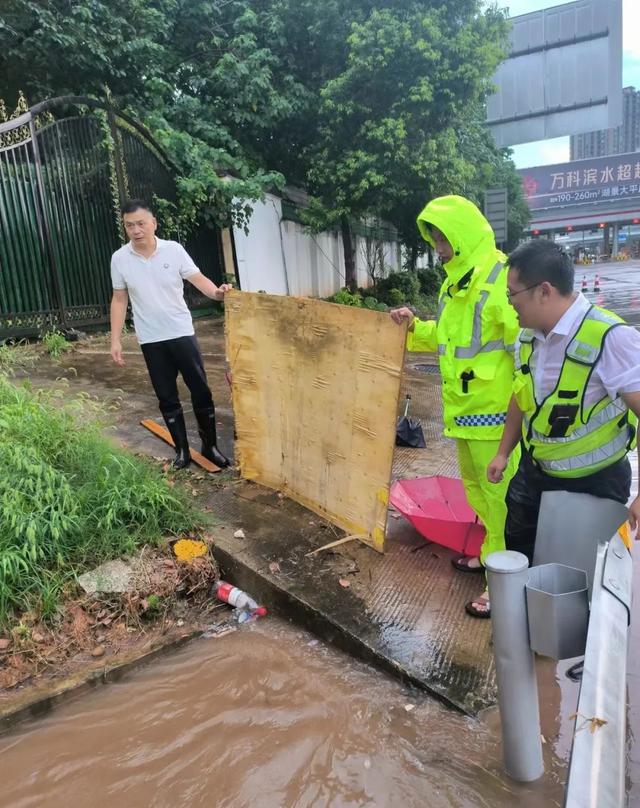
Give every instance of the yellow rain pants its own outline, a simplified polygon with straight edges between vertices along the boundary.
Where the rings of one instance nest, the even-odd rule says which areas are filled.
[[[498,484],[490,483],[487,478],[487,466],[496,455],[499,445],[499,440],[472,440],[456,439],[460,472],[468,502],[480,518],[486,529],[486,535],[481,550],[480,558],[482,563],[490,553],[505,549],[504,533],[507,510],[505,499],[509,483],[518,466],[520,455],[520,447],[516,448],[512,453],[502,481]]]

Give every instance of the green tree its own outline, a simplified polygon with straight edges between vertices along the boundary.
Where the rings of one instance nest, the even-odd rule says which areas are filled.
[[[478,123],[483,117],[482,102],[495,67],[505,53],[506,21],[501,13],[473,0],[241,0],[4,0],[0,13],[0,96],[12,101],[22,88],[31,103],[56,95],[75,94],[102,96],[107,84],[117,105],[145,122],[181,169],[180,194],[182,219],[189,221],[198,216],[216,224],[246,224],[252,201],[286,182],[308,187],[313,195],[306,221],[315,228],[342,227],[350,286],[356,281],[350,223],[355,219],[389,220],[408,248],[412,266],[422,247],[414,220],[425,200],[442,193],[462,193],[475,198],[487,184],[505,183],[514,202],[509,230],[515,234],[524,213],[518,206],[518,183],[511,168]]]
[[[503,184],[509,188],[510,239],[517,238],[528,213],[520,191],[520,182],[504,151],[500,153],[484,125],[483,101],[495,66],[505,52],[506,23],[502,14],[491,9],[480,16],[480,4],[472,0],[418,3],[409,0],[381,3],[368,0],[279,0],[276,12],[263,16],[263,37],[298,90],[296,104],[258,146],[264,164],[285,174],[289,182],[308,187],[316,193],[305,219],[316,229],[341,225],[349,248],[352,218],[388,219],[395,227],[407,248],[410,268],[425,248],[415,225],[416,215],[428,199],[444,193],[461,193],[480,202],[484,188]],[[463,148],[473,140],[479,149]]]
[[[419,209],[415,204],[418,193],[424,201],[435,193],[462,190],[474,173],[455,152],[455,122],[463,117],[467,106],[482,98],[489,89],[489,79],[505,53],[507,28],[503,14],[471,0],[452,0],[439,3],[398,2],[373,10],[363,23],[353,23],[347,42],[349,50],[345,69],[321,89],[320,126],[318,141],[311,149],[308,177],[314,198],[307,220],[317,228],[340,225],[344,239],[347,282],[352,289],[356,283],[350,221],[371,213],[391,220],[408,239],[407,212],[411,208],[413,220]]]
[[[22,88],[31,103],[53,96],[72,94],[103,96],[107,84],[115,103],[149,125],[182,171],[181,196],[187,217],[198,214],[221,225],[232,218],[241,225],[250,207],[236,199],[253,200],[261,197],[267,188],[282,185],[282,175],[264,168],[254,145],[283,118],[291,115],[295,100],[295,88],[289,88],[271,51],[258,43],[259,20],[248,2],[169,0],[83,0],[71,3],[66,0],[4,0],[0,22],[0,96],[12,100]]]

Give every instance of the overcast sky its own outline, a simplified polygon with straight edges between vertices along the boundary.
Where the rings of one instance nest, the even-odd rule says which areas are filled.
[[[622,0],[623,4],[623,86],[634,86],[640,90],[640,0]],[[529,144],[513,146],[514,159],[518,168],[569,161],[569,138],[565,137]],[[509,16],[515,16],[563,4],[547,0],[497,0],[499,6],[509,9]]]

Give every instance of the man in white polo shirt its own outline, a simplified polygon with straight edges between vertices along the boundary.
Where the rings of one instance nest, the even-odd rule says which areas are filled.
[[[523,328],[516,346],[513,394],[497,455],[487,468],[490,482],[500,482],[510,454],[517,444],[522,443],[521,461],[507,491],[506,547],[533,558],[541,493],[552,490],[585,493],[627,504],[630,495],[631,471],[627,454],[636,444],[636,429],[640,408],[640,333],[612,313],[591,304],[582,294],[574,292],[574,267],[570,256],[555,243],[540,239],[522,245],[509,255],[508,296]],[[634,530],[640,519],[640,496],[629,505],[629,522]]]
[[[202,274],[179,243],[156,238],[157,222],[148,203],[133,199],[122,207],[123,223],[129,241],[112,255],[111,264],[113,295],[111,305],[111,356],[117,364],[124,365],[121,337],[130,298],[135,329],[164,420],[175,443],[176,455],[173,465],[177,470],[188,466],[190,461],[188,438],[177,386],[177,377],[179,372],[190,391],[202,443],[202,455],[220,467],[229,466],[229,460],[218,450],[214,404],[189,310],[184,299],[183,281],[187,280],[206,296],[222,302],[230,284],[217,286]]]

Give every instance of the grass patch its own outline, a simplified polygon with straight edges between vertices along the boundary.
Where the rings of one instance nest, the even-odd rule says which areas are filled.
[[[8,375],[12,375],[19,370],[25,370],[31,368],[36,364],[38,357],[37,352],[34,346],[24,341],[13,344],[5,343],[0,344],[0,374]]]
[[[104,561],[131,553],[142,544],[155,544],[163,535],[196,528],[199,521],[186,496],[172,486],[151,463],[125,452],[101,434],[104,412],[86,396],[63,402],[60,394],[31,391],[28,386],[16,387],[0,373],[0,628],[10,625],[24,611],[33,611],[45,618],[53,616],[60,601],[74,584],[76,575]]]
[[[71,344],[62,333],[54,329],[54,330],[47,332],[42,338],[42,342],[50,356],[55,359],[59,358],[64,353],[72,349],[72,345]]]

